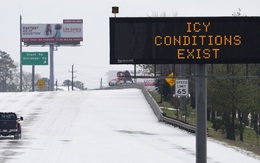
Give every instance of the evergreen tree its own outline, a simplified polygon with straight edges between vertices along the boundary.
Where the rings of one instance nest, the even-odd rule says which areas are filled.
[[[227,139],[235,140],[235,132],[237,128],[240,132],[240,140],[243,141],[243,133],[246,122],[243,117],[247,117],[250,112],[252,112],[252,109],[256,107],[256,102],[255,97],[257,93],[256,87],[254,81],[250,79],[246,79],[245,74],[245,65],[239,64],[235,64],[233,65],[215,65],[215,75],[225,77],[218,79],[210,79],[208,82],[208,102],[210,107],[222,114],[223,120],[226,130],[226,135]],[[238,120],[236,126],[236,115],[238,115]],[[245,78],[239,78],[243,76]]]
[[[6,92],[8,87],[8,84],[11,84],[11,80],[12,81],[16,71],[16,64],[15,66],[14,62],[10,56],[10,55],[3,51],[0,51],[0,92]]]

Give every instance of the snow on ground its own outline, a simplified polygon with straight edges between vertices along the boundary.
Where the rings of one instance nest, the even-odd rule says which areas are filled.
[[[196,162],[195,139],[194,135],[178,129],[158,121],[154,115],[150,107],[146,101],[141,91],[137,89],[126,89],[122,90],[94,90],[84,91],[38,92],[0,93],[0,105],[1,111],[13,111],[24,117],[22,124],[23,130],[23,135],[21,140],[14,140],[10,137],[0,137],[0,162],[23,163],[80,163],[84,162],[93,163],[166,163],[170,162],[183,163],[189,163]],[[249,156],[241,152],[218,143],[214,141],[208,140],[208,163],[219,163],[242,162],[259,163],[260,160]]]

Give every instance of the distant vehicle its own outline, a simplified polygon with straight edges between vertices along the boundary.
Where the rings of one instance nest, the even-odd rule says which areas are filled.
[[[0,135],[4,136],[8,136],[10,135],[14,136],[14,139],[20,139],[22,134],[21,131],[21,126],[20,121],[24,120],[23,119],[23,117],[18,118],[16,114],[17,113],[9,112],[0,112]]]

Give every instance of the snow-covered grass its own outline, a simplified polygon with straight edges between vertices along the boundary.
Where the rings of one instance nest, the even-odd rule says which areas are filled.
[[[0,103],[1,111],[13,111],[24,117],[22,124],[23,130],[23,135],[21,140],[14,140],[11,138],[0,137],[0,162],[36,163],[80,163],[84,162],[93,163],[159,163],[157,162],[166,163],[170,162],[183,163],[190,163],[195,162],[196,158],[195,144],[195,136],[166,124],[159,122],[144,97],[141,91],[137,89],[125,89],[121,90],[99,90],[81,91],[41,92],[7,93],[0,93]],[[240,150],[231,148],[218,142],[209,139],[207,145],[207,163],[220,163],[241,162],[260,163],[258,158],[249,156]]]

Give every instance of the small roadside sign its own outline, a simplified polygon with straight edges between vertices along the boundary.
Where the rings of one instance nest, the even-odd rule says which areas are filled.
[[[22,52],[22,57],[21,61],[22,65],[48,65],[48,52]]]
[[[43,79],[39,79],[37,82],[38,87],[39,89],[43,89],[45,86],[45,81]]]
[[[188,79],[178,79],[176,80],[175,89],[175,95],[178,96],[188,96]]]
[[[175,80],[177,79],[173,78],[165,78],[166,82],[172,87],[175,83]],[[174,73],[172,71],[172,73],[167,76],[169,77],[174,77]]]

